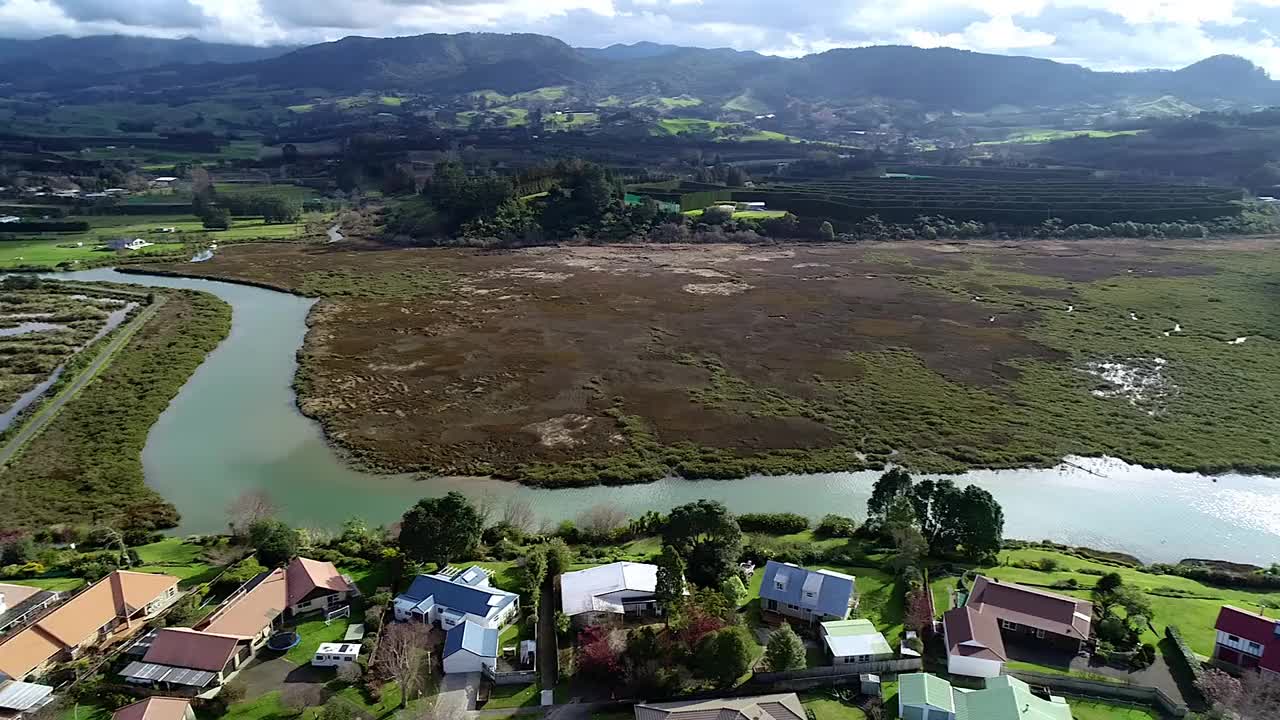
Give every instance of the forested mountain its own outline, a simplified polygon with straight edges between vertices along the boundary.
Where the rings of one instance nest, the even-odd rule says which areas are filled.
[[[281,55],[295,49],[290,47],[262,47],[209,43],[193,39],[162,39],[112,35],[75,38],[64,36],[53,36],[32,40],[0,39],[0,82],[44,74],[51,75],[85,73],[92,75],[141,70],[175,64],[221,63],[225,64],[251,62]]]
[[[925,109],[981,111],[1000,106],[1058,106],[1171,96],[1206,107],[1280,105],[1280,84],[1243,58],[1218,56],[1177,71],[1103,72],[1042,59],[984,54],[960,50],[886,46],[834,50],[796,60],[725,49],[712,50],[646,43],[577,50],[554,38],[529,34],[468,33],[455,35],[435,34],[396,38],[351,37],[274,56],[281,50],[211,45],[189,40],[160,41],[131,38],[53,38],[25,43],[26,55],[17,55],[10,40],[0,45],[0,82],[8,80],[16,90],[73,89],[105,84],[85,65],[113,72],[112,85],[148,90],[296,88],[319,88],[345,92],[379,90],[447,96],[489,89],[508,94],[561,85],[583,100],[613,96],[692,96],[719,103],[746,94],[780,108],[789,101],[849,103],[876,98],[911,103]],[[16,68],[35,65],[46,72],[17,72]],[[252,61],[234,63],[240,53]],[[30,47],[46,48],[33,56]],[[56,47],[76,42],[75,49]]]

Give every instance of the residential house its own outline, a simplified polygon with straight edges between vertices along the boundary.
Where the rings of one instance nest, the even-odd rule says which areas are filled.
[[[197,629],[205,633],[235,637],[247,646],[251,655],[256,653],[267,641],[289,605],[287,573],[283,567],[259,574],[229,596],[217,610],[198,625]]]
[[[340,667],[349,666],[357,662],[361,651],[361,645],[357,643],[321,643],[314,654],[310,665],[317,667]]]
[[[761,607],[765,611],[814,623],[847,619],[851,607],[856,607],[857,599],[855,579],[848,575],[824,569],[810,570],[791,564],[779,563],[771,560],[766,565],[760,591]]]
[[[1093,608],[1091,602],[978,575],[970,593],[958,595],[958,606],[944,614],[944,635],[948,652],[948,671],[954,674],[991,678],[999,675],[1004,664],[1009,658],[1008,646],[1022,644],[1034,646],[1038,650],[1053,649],[1072,654],[1078,653],[1091,636]]]
[[[482,568],[472,567],[464,572],[453,575],[446,574],[420,575],[411,584],[407,591],[396,597],[393,605],[395,617],[398,621],[412,621],[438,624],[442,629],[447,631],[467,620],[486,628],[501,629],[516,619],[519,609],[519,595],[491,587],[489,573]]]
[[[175,627],[161,629],[152,637],[142,660],[129,663],[120,674],[128,683],[165,691],[195,695],[220,686],[231,680],[252,656],[248,647],[238,636],[222,635]]]
[[[9,215],[0,216],[0,224],[8,224],[17,223],[21,221],[21,217],[17,216]]]
[[[0,583],[0,636],[25,624],[36,617],[44,610],[58,601],[61,597],[60,593],[48,591],[33,587]]]
[[[968,690],[952,687],[949,682],[930,674],[914,673],[899,676],[899,717],[903,720],[1074,720],[1068,703],[1061,697],[1051,696],[1047,699],[1034,694],[1026,683],[1011,676],[1001,676],[987,680],[983,690]]]
[[[1215,627],[1217,634],[1213,655],[1213,659],[1245,669],[1255,668],[1280,673],[1280,620],[1270,618],[1232,606],[1223,606],[1220,611]]]
[[[465,621],[449,630],[446,636],[443,655],[443,671],[447,674],[480,672],[486,669],[495,673],[499,648],[499,629],[484,627],[473,622]]]
[[[157,177],[150,181],[149,184],[150,188],[161,190],[172,190],[179,180],[177,177],[167,176],[160,177]]]
[[[49,704],[53,699],[53,688],[49,686],[22,682],[0,680],[0,720],[13,720],[37,713],[42,708]]]
[[[116,251],[122,251],[126,250],[133,251],[139,250],[152,245],[153,243],[148,242],[140,238],[118,238],[107,241],[107,248]]]
[[[112,720],[195,720],[195,715],[190,702],[184,699],[160,697],[151,697],[124,707],[114,712]]]
[[[686,701],[652,704],[642,703],[634,706],[635,720],[746,720],[805,720],[807,714],[796,693],[781,694],[734,698]]]
[[[880,661],[894,659],[895,653],[883,635],[878,631],[869,619],[852,619],[848,620],[825,622],[821,624],[821,636],[834,665]]]
[[[590,625],[618,623],[627,615],[637,616],[661,614],[655,596],[658,569],[655,565],[627,562],[619,562],[594,568],[561,574],[562,611],[578,628]]]
[[[359,591],[349,579],[341,574],[332,563],[317,561],[299,557],[290,562],[285,570],[286,576],[288,610],[291,616],[302,615],[312,612],[323,611],[328,612],[339,608],[359,595]]]
[[[74,660],[86,649],[95,645],[115,642],[127,639],[142,629],[146,622],[174,603],[178,597],[178,577],[123,571],[116,571],[86,589],[29,626],[0,640],[0,673],[13,680],[21,680],[40,675],[55,662]]]

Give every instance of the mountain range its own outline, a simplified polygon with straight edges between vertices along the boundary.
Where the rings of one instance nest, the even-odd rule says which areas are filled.
[[[355,37],[298,48],[265,48],[114,36],[0,41],[0,88],[10,92],[73,91],[109,85],[116,91],[181,91],[185,95],[241,90],[317,88],[337,92],[385,91],[445,97],[484,90],[512,94],[551,86],[566,87],[577,98],[685,96],[724,101],[744,96],[776,108],[792,101],[845,103],[876,99],[913,103],[924,109],[978,112],[1005,105],[1060,107],[1135,98],[1173,96],[1203,107],[1280,105],[1280,84],[1246,59],[1219,55],[1176,71],[1104,72],[1043,59],[986,54],[952,49],[881,46],[837,50],[791,59],[725,49],[706,49],[647,43],[592,49],[574,48],[553,37],[530,34],[462,33],[390,38]]]

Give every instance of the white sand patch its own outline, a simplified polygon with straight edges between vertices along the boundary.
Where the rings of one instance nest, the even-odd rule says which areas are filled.
[[[792,269],[823,268],[830,267],[832,266],[828,263],[806,262],[808,263],[801,263],[791,265]]]
[[[730,276],[715,270],[704,268],[696,268],[676,267],[674,268],[667,268],[667,271],[679,275],[691,275],[704,278],[715,279],[725,279],[730,277]]]
[[[754,289],[754,286],[738,282],[730,282],[726,283],[689,284],[682,287],[685,292],[697,295],[714,295],[729,296],[743,293],[750,290]]]
[[[490,277],[501,278],[512,278],[529,279],[541,282],[562,282],[574,277],[568,273],[547,272],[525,267],[516,267],[507,269],[491,271],[486,274]]]
[[[768,251],[741,255],[738,259],[744,261],[769,262],[785,259],[790,259],[795,257],[795,252],[790,250],[783,250],[781,251]]]
[[[1233,345],[1241,345],[1248,341],[1250,337],[1240,337],[1228,342],[1228,344]]]
[[[594,421],[592,417],[575,414],[566,415],[527,425],[522,429],[538,436],[540,444],[547,448],[564,447],[572,447],[580,445],[584,442],[575,436],[588,429]]]
[[[1169,398],[1178,394],[1180,389],[1163,374],[1169,363],[1163,358],[1128,358],[1128,359],[1088,363],[1082,372],[1100,379],[1106,386],[1091,391],[1095,397],[1106,399],[1126,398],[1131,406],[1143,410],[1151,417],[1162,413]]]

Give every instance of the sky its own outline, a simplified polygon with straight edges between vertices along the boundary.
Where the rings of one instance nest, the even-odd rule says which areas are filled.
[[[313,43],[352,35],[391,36],[438,32],[531,32],[552,35],[580,48],[647,41],[706,47],[725,47],[793,57],[834,48],[884,44],[953,47],[993,53],[1037,56],[1109,70],[1182,67],[1218,53],[1245,56],[1280,79],[1280,0],[0,0],[0,37],[37,37],[54,34],[84,35],[114,33],[163,37],[197,37],[204,40],[260,45]]]

